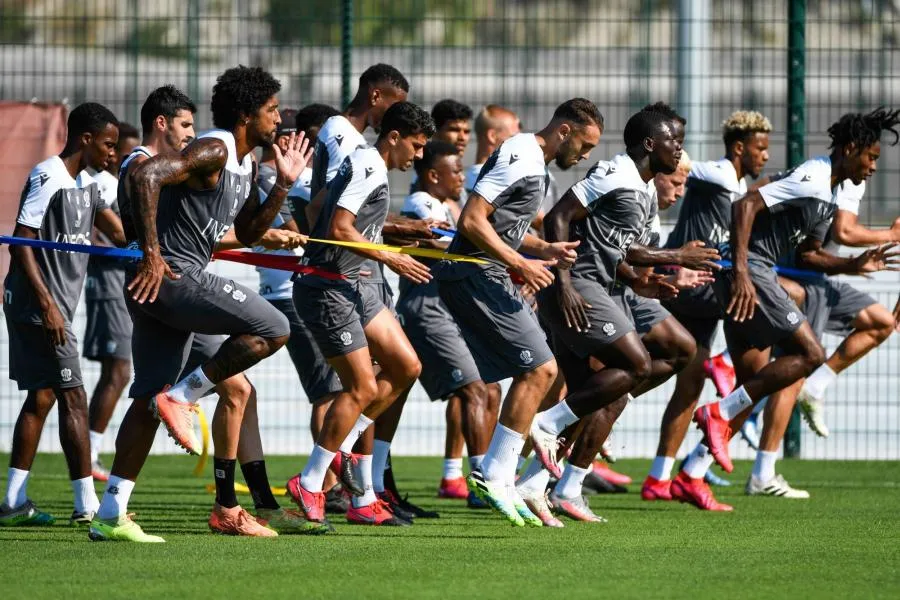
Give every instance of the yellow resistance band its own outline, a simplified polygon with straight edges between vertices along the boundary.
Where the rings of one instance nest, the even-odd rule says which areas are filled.
[[[426,248],[393,246],[389,245],[363,242],[352,242],[309,238],[309,242],[321,243],[345,247],[389,252],[421,257],[479,264],[489,264],[486,260],[470,256],[447,253],[441,250]]]
[[[202,449],[196,465],[193,472],[195,476],[202,476],[208,461],[209,448],[210,444],[210,432],[208,423],[205,414],[198,403],[197,408],[198,421],[200,425],[202,438]]]

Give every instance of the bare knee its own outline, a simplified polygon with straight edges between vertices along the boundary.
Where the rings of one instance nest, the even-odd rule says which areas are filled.
[[[131,365],[130,361],[122,359],[115,359],[112,364],[109,372],[111,384],[117,389],[123,389],[128,383],[131,376]]]
[[[456,394],[461,400],[465,407],[486,407],[488,404],[488,386],[479,380],[468,384],[457,390]]]
[[[265,343],[267,352],[267,356],[273,354],[278,350],[284,346],[288,341],[290,336],[288,335],[279,336],[271,338],[262,338]]]
[[[393,379],[395,384],[399,387],[405,389],[411,386],[420,376],[422,369],[422,365],[419,359],[417,357],[405,360],[394,370],[394,375]]]
[[[632,372],[635,379],[639,382],[649,379],[652,373],[652,369],[651,358],[648,353],[644,352],[643,354],[632,361]]]
[[[374,401],[377,396],[378,390],[377,383],[374,377],[365,377],[359,381],[347,392],[360,409],[364,409]]]
[[[242,410],[247,404],[251,395],[255,391],[249,380],[241,374],[229,378],[219,383],[216,387],[216,389],[220,397],[220,402],[225,402],[229,407]]]
[[[826,361],[826,356],[825,351],[821,344],[817,342],[805,348],[803,356],[805,371],[804,377],[808,376]]]
[[[895,322],[892,314],[885,309],[875,311],[873,317],[872,334],[877,340],[879,344],[883,343],[893,333],[895,326]]]
[[[555,360],[549,360],[531,371],[525,374],[526,379],[540,386],[544,390],[548,390],[558,375],[558,367]]]

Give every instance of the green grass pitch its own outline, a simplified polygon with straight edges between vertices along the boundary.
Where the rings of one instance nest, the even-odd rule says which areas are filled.
[[[192,477],[193,459],[151,456],[129,506],[146,531],[166,537],[165,546],[88,542],[86,530],[69,528],[71,493],[62,456],[41,454],[36,461],[28,494],[61,521],[50,528],[0,528],[0,598],[278,598],[290,595],[295,598],[692,598],[900,598],[900,463],[785,461],[779,467],[790,483],[812,492],[810,501],[745,497],[741,492],[751,464],[738,462],[730,488],[716,490],[720,499],[736,506],[732,514],[708,514],[680,504],[641,502],[636,482],[627,495],[591,497],[591,506],[610,521],[601,525],[566,522],[566,529],[513,529],[488,511],[470,511],[457,502],[433,498],[441,464],[438,458],[397,458],[394,464],[401,486],[416,502],[441,511],[441,519],[421,522],[403,530],[348,526],[336,517],[337,534],[319,537],[281,537],[272,541],[219,537],[208,532],[206,521],[213,499],[204,489],[209,480]],[[297,458],[273,457],[267,461],[274,485],[279,485],[304,462]],[[641,482],[648,466],[647,461],[621,461],[616,467]]]

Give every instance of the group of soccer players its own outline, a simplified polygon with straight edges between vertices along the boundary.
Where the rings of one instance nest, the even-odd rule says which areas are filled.
[[[132,520],[127,505],[161,421],[179,447],[199,453],[194,424],[199,398],[218,394],[212,429],[216,496],[208,527],[218,533],[261,537],[329,532],[327,513],[344,513],[353,524],[408,526],[416,519],[438,516],[400,497],[390,464],[390,449],[408,393],[418,379],[433,400],[446,400],[447,436],[439,495],[495,510],[514,525],[563,527],[557,516],[600,522],[582,497],[582,487],[614,424],[629,402],[676,375],[676,390],[663,416],[658,454],[640,492],[645,500],[680,500],[706,510],[732,510],[716,501],[704,479],[714,461],[730,472],[728,441],[758,403],[767,397],[761,446],[746,493],[808,498],[775,473],[777,450],[797,397],[816,432],[827,436],[822,399],[837,374],[889,337],[898,315],[830,275],[896,269],[900,225],[887,230],[866,230],[856,219],[866,180],[875,172],[883,131],[898,137],[899,110],[845,115],[830,128],[831,153],[752,184],[767,163],[770,123],[761,113],[738,110],[723,123],[724,159],[691,164],[682,148],[688,123],[664,102],[645,106],[625,122],[622,152],[595,164],[579,182],[560,194],[547,168],[551,162],[564,171],[587,159],[605,131],[604,118],[593,103],[580,97],[564,101],[536,133],[524,133],[513,110],[490,104],[479,112],[448,98],[427,111],[407,101],[411,85],[396,68],[379,63],[361,74],[358,92],[344,112],[316,103],[295,111],[279,107],[280,83],[262,68],[235,67],[221,74],[212,90],[212,130],[195,135],[193,101],[171,85],[153,90],[141,109],[141,135],[96,102],[79,105],[69,115],[65,149],[32,169],[23,191],[14,236],[39,240],[124,247],[143,252],[131,262],[53,248],[14,244],[4,300],[12,376],[27,396],[15,428],[0,525],[48,524],[54,519],[28,499],[27,483],[44,421],[55,402],[60,410],[60,435],[74,492],[73,523],[87,524],[90,539],[162,543]],[[270,488],[257,414],[257,393],[244,372],[286,345],[312,409],[313,452],[286,488],[297,509],[280,506]],[[722,400],[696,410],[718,322],[722,320],[739,387],[721,390]],[[205,270],[215,251],[252,247],[259,276],[259,292]],[[71,322],[86,278],[88,323],[83,355],[101,362],[101,377],[89,407]],[[97,448],[133,364],[134,378],[109,473],[98,460]],[[390,213],[389,170],[416,171],[399,216]],[[693,417],[704,436],[673,479],[674,459]],[[683,196],[677,226],[661,246],[658,213]],[[240,506],[234,489],[238,463],[253,498],[253,515]],[[848,335],[827,362],[819,339],[825,330]],[[834,253],[834,245],[876,246],[848,259]],[[462,166],[475,117],[476,165]],[[401,276],[397,302],[384,276],[384,266]],[[383,241],[422,249],[418,256],[392,251]],[[107,480],[101,501],[94,492],[94,479]],[[463,447],[468,451],[470,474],[463,476]],[[502,403],[499,381],[512,379]]]

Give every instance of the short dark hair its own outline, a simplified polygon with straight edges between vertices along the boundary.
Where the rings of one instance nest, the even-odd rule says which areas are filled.
[[[443,99],[436,103],[432,108],[431,115],[438,130],[448,122],[453,121],[464,120],[468,121],[473,117],[473,111],[469,106],[452,99]]]
[[[602,132],[604,125],[604,120],[602,115],[594,103],[584,98],[573,98],[563,103],[557,107],[553,114],[553,120],[562,119],[571,121],[581,126],[586,126],[592,124],[597,126]]]
[[[371,85],[376,86],[380,84],[389,84],[402,90],[408,93],[410,87],[408,81],[399,70],[392,66],[384,63],[381,63],[371,66],[362,73],[359,79],[359,86],[361,90],[367,88]]]
[[[435,134],[436,129],[432,117],[420,107],[410,102],[397,102],[387,109],[381,124],[381,136],[395,130],[398,131],[402,138],[423,133],[428,139]]]
[[[635,148],[642,145],[643,140],[649,137],[653,137],[664,123],[670,123],[672,119],[657,111],[645,110],[641,110],[630,117],[625,126],[623,137],[627,149]]]
[[[282,84],[269,73],[260,67],[248,67],[241,65],[227,70],[219,76],[213,88],[211,104],[212,119],[215,127],[227,130],[233,130],[241,115],[248,116],[253,115],[265,104],[267,100],[280,91]]]
[[[289,108],[280,108],[279,111],[281,119],[281,123],[277,126],[276,136],[289,135],[294,132],[296,132],[296,118],[297,110]]]
[[[658,102],[644,106],[642,110],[645,111],[656,112],[663,115],[668,119],[677,121],[683,126],[687,124],[687,120],[674,110],[671,106],[664,102],[658,100]]]
[[[896,145],[900,139],[900,132],[896,129],[900,122],[900,109],[892,110],[880,107],[866,114],[858,113],[848,113],[844,115],[827,130],[831,140],[830,148],[841,148],[853,143],[859,151],[880,141],[882,131],[890,131],[894,136],[894,140],[890,145]]]
[[[438,140],[431,140],[424,146],[422,158],[414,160],[414,169],[419,178],[422,179],[427,171],[432,168],[437,161],[442,157],[447,156],[458,156],[458,151],[454,145],[444,141]]]
[[[154,120],[161,115],[170,120],[176,116],[179,111],[186,110],[193,114],[197,112],[196,106],[186,94],[172,85],[165,85],[152,91],[145,101],[141,109],[140,118],[141,125],[144,135],[148,135],[152,129]]]
[[[295,120],[295,126],[297,130],[308,134],[309,130],[314,127],[321,127],[328,118],[340,114],[340,111],[330,106],[323,104],[313,103],[304,107],[297,112]]]
[[[67,133],[68,139],[72,140],[85,133],[90,133],[95,135],[101,132],[106,128],[108,124],[112,124],[118,127],[119,123],[114,114],[106,107],[98,103],[90,102],[79,104],[68,116],[67,123]]]
[[[129,123],[125,122],[121,122],[118,124],[119,134],[119,139],[122,140],[126,138],[136,138],[140,139],[141,136],[137,128]]]

